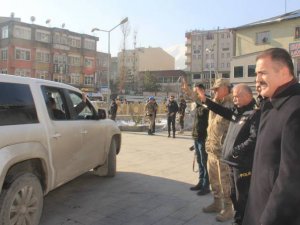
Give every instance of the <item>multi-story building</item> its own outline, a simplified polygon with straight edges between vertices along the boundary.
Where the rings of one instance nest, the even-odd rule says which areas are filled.
[[[95,80],[97,52],[96,48],[98,37],[73,32],[63,28],[53,28],[32,24],[22,22],[13,18],[0,20],[0,29],[1,34],[0,39],[0,72],[2,73],[46,79],[67,83],[84,89],[90,92],[96,91],[97,85]]]
[[[229,29],[219,29],[215,30],[208,30],[204,31],[196,30],[185,33],[186,41],[186,61],[187,69],[192,75],[192,82],[202,82],[208,87],[210,87],[210,82],[213,83],[215,77],[222,77],[229,78],[230,68],[230,62],[234,54],[234,33]]]
[[[293,59],[295,67],[295,73],[299,79],[300,73],[300,9],[289,13],[255,22],[235,28],[233,31],[236,35],[236,56],[232,58],[231,67],[231,74],[230,79],[233,84],[240,83],[248,83],[254,90],[255,82],[255,64],[256,56],[263,50],[273,47],[277,47],[284,48],[289,51]]]
[[[125,86],[128,88],[125,89],[136,90],[139,85],[141,79],[138,76],[139,72],[144,71],[169,70],[174,70],[175,66],[175,58],[166,52],[161,48],[154,48],[150,47],[148,48],[137,48],[133,50],[126,50],[118,54],[118,72],[120,79],[120,90],[124,92]]]

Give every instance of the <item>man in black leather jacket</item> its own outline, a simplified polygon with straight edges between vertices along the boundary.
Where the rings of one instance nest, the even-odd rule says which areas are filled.
[[[222,154],[223,161],[229,165],[231,169],[231,197],[235,212],[233,225],[241,225],[245,210],[250,184],[252,166],[260,116],[260,111],[255,109],[255,101],[253,97],[251,88],[244,84],[238,84],[233,89],[233,101],[235,106],[231,109],[225,108],[206,98],[204,93],[198,93],[198,95],[201,100],[209,109],[231,121],[229,126],[227,135],[224,142]]]

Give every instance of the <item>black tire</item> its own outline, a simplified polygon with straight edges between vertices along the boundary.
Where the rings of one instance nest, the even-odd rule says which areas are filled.
[[[14,180],[10,185],[8,189],[2,190],[0,198],[0,207],[1,211],[0,216],[0,225],[14,225],[18,224],[25,225],[38,225],[41,217],[43,206],[43,193],[42,188],[40,182],[36,176],[30,173],[25,173]]]
[[[106,160],[104,165],[101,166],[94,169],[94,174],[98,176],[114,177],[116,174],[116,151],[117,153],[116,146],[117,146],[116,143],[115,139],[113,138],[110,145],[110,149]]]
[[[112,139],[110,147],[110,151],[109,152],[107,162],[108,160],[108,168],[107,175],[105,176],[110,177],[114,177],[116,174],[116,143],[115,139]]]

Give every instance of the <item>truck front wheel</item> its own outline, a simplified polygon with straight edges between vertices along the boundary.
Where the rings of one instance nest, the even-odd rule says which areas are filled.
[[[0,207],[1,211],[0,216],[1,225],[38,225],[41,217],[43,205],[43,193],[42,188],[40,182],[36,176],[30,173],[26,173],[16,178],[7,189],[3,189],[0,198]]]

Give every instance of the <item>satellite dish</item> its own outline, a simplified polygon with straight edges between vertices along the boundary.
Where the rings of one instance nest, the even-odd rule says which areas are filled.
[[[52,21],[49,19],[48,19],[46,20],[46,24],[48,24]]]
[[[32,23],[34,23],[36,19],[34,16],[31,16],[30,19]]]

